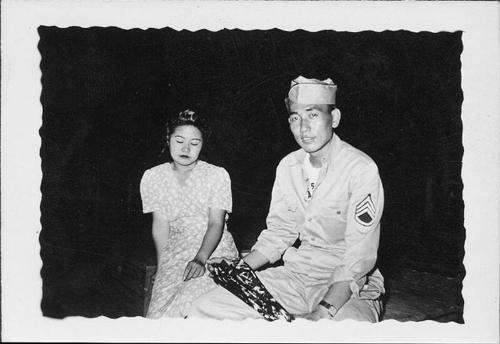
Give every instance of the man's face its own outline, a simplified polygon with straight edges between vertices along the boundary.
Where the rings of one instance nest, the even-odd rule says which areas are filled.
[[[290,128],[294,137],[297,142],[305,151],[314,155],[320,155],[325,151],[325,147],[332,137],[333,133],[333,126],[332,128],[333,119],[332,112],[328,112],[328,105],[304,104],[298,104],[290,101],[289,110],[289,120]]]

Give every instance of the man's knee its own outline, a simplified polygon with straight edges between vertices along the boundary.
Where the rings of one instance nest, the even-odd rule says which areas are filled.
[[[235,306],[239,301],[239,299],[221,287],[218,287],[213,290],[201,296],[194,301],[193,302],[188,313],[188,317],[208,318],[217,319],[224,319],[231,315]]]
[[[380,300],[364,300],[355,298],[351,298],[339,311],[333,320],[339,321],[349,319],[351,320],[364,321],[375,323],[379,321],[380,311],[381,311],[380,304]]]
[[[193,302],[188,313],[188,317],[192,317],[218,319],[222,320],[223,319],[242,320],[248,318],[260,318],[260,314],[233,294],[221,287],[217,287],[216,289],[200,297]]]
[[[201,296],[193,301],[189,309],[188,308],[187,316],[190,317],[194,317],[203,318],[210,317],[209,311],[214,309],[213,308],[213,302],[211,298],[209,296],[210,293]]]

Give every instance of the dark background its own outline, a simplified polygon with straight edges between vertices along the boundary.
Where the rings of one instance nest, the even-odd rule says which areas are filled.
[[[124,261],[155,263],[155,252],[150,230],[151,217],[142,214],[139,184],[143,171],[164,161],[160,155],[164,122],[167,116],[189,107],[209,117],[214,132],[204,151],[206,161],[226,168],[232,179],[234,211],[228,225],[240,249],[249,249],[264,226],[276,164],[284,155],[298,148],[289,132],[284,101],[291,80],[300,75],[322,79],[330,77],[338,84],[337,102],[343,116],[337,132],[341,138],[370,155],[378,165],[385,190],[385,203],[379,253],[379,267],[388,281],[408,268],[462,279],[465,271],[462,263],[465,237],[461,178],[462,144],[460,55],[462,51],[461,33],[363,32],[250,31],[232,30],[191,32],[168,29],[69,28],[39,27],[41,53],[43,124],[40,130],[42,167],[41,244],[43,290],[42,309],[45,316],[58,317],[69,315],[112,316],[132,315],[112,284],[106,283],[106,276]]]

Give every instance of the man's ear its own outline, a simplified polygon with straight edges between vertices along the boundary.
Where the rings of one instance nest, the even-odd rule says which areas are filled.
[[[336,108],[331,111],[332,121],[332,128],[337,128],[340,122],[341,118],[341,113],[339,109],[337,108]]]

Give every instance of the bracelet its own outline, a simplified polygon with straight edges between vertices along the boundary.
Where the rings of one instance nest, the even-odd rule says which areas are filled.
[[[330,318],[334,318],[338,311],[338,309],[334,306],[327,302],[323,300],[319,302],[319,305],[325,307],[327,310],[330,317]]]

